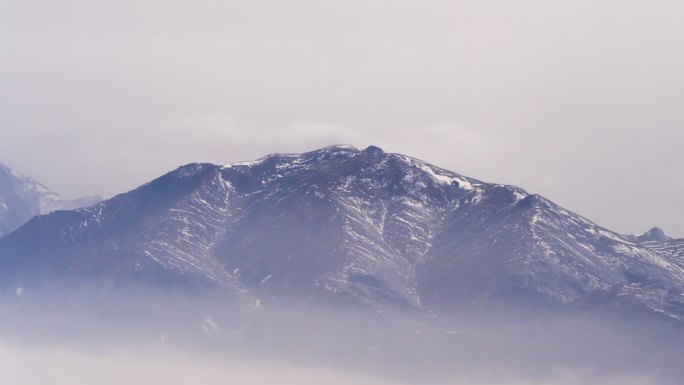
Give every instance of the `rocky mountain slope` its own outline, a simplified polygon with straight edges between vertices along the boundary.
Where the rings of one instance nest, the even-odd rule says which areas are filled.
[[[684,320],[684,241],[671,239],[656,229],[641,236],[622,235],[604,228],[543,198],[514,186],[486,183],[450,172],[417,159],[371,147],[361,150],[348,146],[335,146],[301,154],[274,154],[255,161],[229,165],[193,164],[183,166],[145,185],[91,207],[39,216],[0,241],[0,279],[6,290],[88,281],[105,287],[132,282],[168,287],[187,287],[216,290],[259,302],[289,300],[359,304],[376,308],[397,307],[439,312],[497,304],[532,306],[541,309],[601,307],[650,313],[674,320]]]

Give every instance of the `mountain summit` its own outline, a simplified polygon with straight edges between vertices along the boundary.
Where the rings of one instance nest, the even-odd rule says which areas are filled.
[[[654,241],[661,242],[672,241],[673,239],[667,235],[665,233],[663,230],[657,227],[655,227],[643,234],[636,237],[639,242],[643,242]]]
[[[69,282],[90,282],[105,288],[132,282],[164,287],[212,289],[263,302],[290,299],[330,303],[349,303],[376,308],[395,307],[441,312],[464,307],[475,308],[490,304],[524,305],[542,309],[581,307],[642,310],[646,313],[678,320],[683,318],[684,267],[683,242],[653,235],[648,241],[610,231],[541,197],[514,186],[481,182],[404,155],[388,153],[374,146],[361,150],[350,146],[334,146],[300,154],[273,154],[255,161],[227,165],[187,164],[136,189],[87,208],[39,216],[0,241],[0,278],[6,290],[65,284]]]

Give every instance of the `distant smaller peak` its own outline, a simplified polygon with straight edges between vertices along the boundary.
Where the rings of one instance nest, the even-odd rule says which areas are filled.
[[[661,228],[655,227],[645,233],[641,235],[637,236],[637,238],[640,242],[655,241],[665,241],[672,240],[672,238],[665,234],[665,232]]]
[[[18,173],[8,166],[1,163],[0,164],[0,171],[7,175],[17,179],[26,180],[37,183],[33,179],[26,177],[23,175]]]
[[[12,174],[16,176],[17,174],[13,169],[6,165],[2,163],[0,163],[0,171],[2,171],[8,174]]]

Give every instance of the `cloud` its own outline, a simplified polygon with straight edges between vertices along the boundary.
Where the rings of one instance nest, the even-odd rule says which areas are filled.
[[[22,349],[0,345],[0,359],[3,363],[3,370],[0,374],[0,381],[5,384],[24,385],[40,385],[49,383],[55,385],[117,385],[121,384],[138,385],[166,384],[171,385],[185,385],[191,383],[200,383],[208,385],[238,384],[245,385],[277,384],[286,385],[317,385],[323,383],[333,385],[407,385],[411,382],[331,368],[285,364],[265,361],[259,362],[228,359],[215,356],[191,354],[175,351],[121,351],[111,352],[70,350],[63,348],[42,348]],[[551,375],[524,377],[494,370],[490,374],[481,376],[457,375],[447,380],[427,383],[439,385],[464,385],[468,384],[491,385],[579,385],[589,383],[600,385],[618,384],[631,385],[651,385],[662,384],[662,379],[652,375],[605,375],[598,373],[584,373],[564,368],[556,368]]]
[[[117,385],[121,384],[138,385],[166,384],[171,385],[186,385],[192,383],[200,383],[208,385],[216,385],[229,383],[245,385],[275,383],[285,385],[315,385],[323,383],[334,385],[351,384],[386,385],[400,385],[400,382],[380,379],[369,376],[342,373],[322,368],[269,364],[260,364],[223,361],[205,356],[199,357],[180,353],[158,352],[151,354],[124,352],[109,353],[72,351],[63,349],[43,349],[25,350],[0,346],[0,358],[3,362],[4,369],[0,375],[0,381],[5,384],[28,385],[39,385],[48,383],[55,385]]]
[[[16,297],[13,292],[0,302],[7,316],[0,319],[0,359],[3,363],[0,383],[23,385],[44,384],[184,384],[188,383],[291,384],[399,385],[406,384],[449,385],[473,384],[490,385],[546,384],[569,385],[583,384],[674,385],[680,382],[682,371],[682,346],[679,326],[662,323],[653,318],[624,318],[597,312],[575,312],[533,317],[520,308],[504,309],[490,317],[464,310],[450,316],[426,317],[410,312],[370,312],[360,309],[313,306],[300,303],[266,303],[259,307],[187,294],[181,295],[137,292],[133,295],[113,292],[106,296],[73,295],[66,289],[57,293],[32,292],[31,296]]]
[[[214,1],[75,1],[67,5],[41,0],[0,4],[0,47],[7,59],[0,62],[0,160],[70,196],[100,193],[109,195],[127,190],[191,160],[224,163],[259,157],[267,153],[302,151],[333,143],[372,144],[400,151],[477,178],[522,185],[618,230],[637,232],[657,224],[675,233],[684,233],[684,225],[673,213],[684,185],[684,177],[670,171],[684,160],[678,146],[684,139],[683,118],[679,107],[684,99],[684,81],[679,70],[684,64],[684,52],[676,37],[684,34],[681,18],[684,8],[680,1],[578,1],[562,4],[539,1],[370,1]]]

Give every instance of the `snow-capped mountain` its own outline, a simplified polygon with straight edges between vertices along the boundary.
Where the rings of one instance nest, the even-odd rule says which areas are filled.
[[[530,305],[545,309],[593,306],[636,309],[678,320],[684,319],[684,241],[672,239],[655,229],[641,236],[617,234],[518,187],[478,181],[403,155],[387,153],[373,146],[360,150],[350,146],[335,146],[301,154],[274,154],[255,161],[229,165],[193,164],[183,166],[145,185],[91,207],[70,211],[59,211],[37,217],[0,241],[0,278],[9,289],[74,281],[104,283],[140,282],[167,287],[211,288],[261,301],[288,299],[315,301],[335,301],[379,307],[392,306],[438,312],[495,303]]]
[[[0,237],[9,233],[23,224],[36,215],[46,214],[56,210],[70,210],[93,205],[101,201],[101,197],[86,197],[72,200],[64,199],[57,193],[52,191],[34,179],[20,175],[0,163]]]

